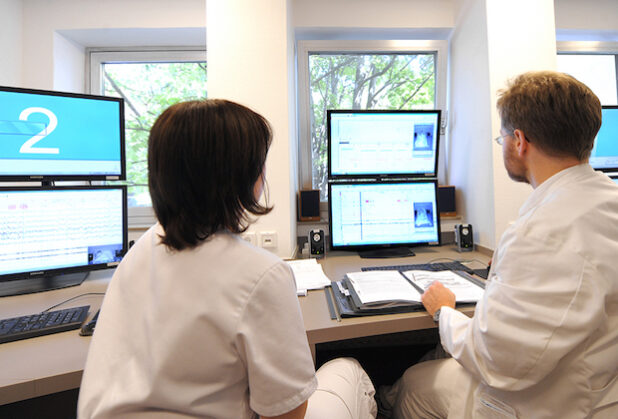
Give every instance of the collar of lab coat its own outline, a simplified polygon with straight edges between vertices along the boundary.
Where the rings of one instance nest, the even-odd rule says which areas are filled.
[[[553,175],[536,188],[521,207],[519,213],[519,217],[525,214],[530,210],[538,206],[544,198],[548,196],[555,190],[566,184],[573,182],[577,178],[589,176],[594,173],[594,169],[587,163],[583,163],[563,170]]]

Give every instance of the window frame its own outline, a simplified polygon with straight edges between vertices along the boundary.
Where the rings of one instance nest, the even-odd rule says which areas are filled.
[[[368,54],[390,53],[411,54],[422,54],[433,53],[435,57],[435,107],[442,110],[442,115],[440,131],[441,137],[440,151],[438,165],[438,178],[441,183],[445,183],[447,157],[444,151],[449,149],[446,128],[448,119],[447,102],[447,80],[448,41],[444,40],[336,40],[299,40],[297,51],[298,138],[298,181],[301,189],[313,189],[312,176],[311,132],[310,127],[311,113],[309,97],[310,93],[309,72],[309,55],[313,53],[320,53],[345,54],[349,53]],[[321,201],[320,206],[322,211],[327,209],[325,201]]]
[[[618,42],[585,41],[557,41],[557,55],[567,54],[571,55],[575,55],[579,54],[584,55],[613,55],[615,58],[615,68],[617,91],[617,98],[618,96]]]
[[[206,47],[186,46],[188,47],[145,47],[123,48],[104,47],[88,48],[86,52],[86,87],[87,93],[101,95],[101,65],[111,63],[142,63],[149,62],[153,63],[206,61]],[[156,223],[156,218],[152,206],[128,207],[128,218],[129,228],[147,228]]]

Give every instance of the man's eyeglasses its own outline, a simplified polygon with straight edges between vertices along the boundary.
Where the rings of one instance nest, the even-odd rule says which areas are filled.
[[[493,140],[499,145],[502,146],[504,141],[504,138],[513,134],[513,132],[511,132],[497,137]]]

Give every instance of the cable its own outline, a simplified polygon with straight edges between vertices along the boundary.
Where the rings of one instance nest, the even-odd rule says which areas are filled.
[[[42,311],[41,313],[44,313],[49,311],[61,305],[81,297],[91,295],[105,295],[105,293],[85,293],[70,298],[52,306]]]

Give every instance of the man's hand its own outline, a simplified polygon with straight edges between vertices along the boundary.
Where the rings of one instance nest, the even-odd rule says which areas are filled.
[[[447,288],[438,281],[434,281],[425,291],[421,296],[422,303],[429,314],[433,316],[436,311],[443,306],[447,306],[455,309],[455,295]]]

